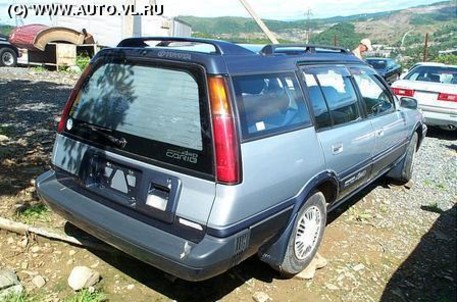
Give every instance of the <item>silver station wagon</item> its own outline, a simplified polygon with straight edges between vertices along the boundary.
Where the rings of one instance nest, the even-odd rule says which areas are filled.
[[[127,253],[168,273],[186,280],[199,281],[218,275],[254,255],[286,275],[293,275],[304,269],[313,258],[323,237],[327,213],[380,177],[387,176],[398,182],[407,182],[411,179],[414,156],[428,130],[413,98],[396,98],[383,78],[372,68],[342,48],[314,45],[280,44],[255,47],[214,40],[186,38],[143,37],[123,40],[116,48],[104,49],[94,57],[71,92],[60,121],[52,157],[52,169],[38,177],[37,187],[40,197],[52,209],[80,228]]]

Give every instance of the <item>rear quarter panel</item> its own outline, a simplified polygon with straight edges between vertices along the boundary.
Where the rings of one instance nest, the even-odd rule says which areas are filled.
[[[229,226],[247,219],[288,201],[299,194],[309,180],[323,170],[324,164],[323,156],[313,127],[241,144],[243,168],[243,181],[240,185],[232,186],[216,185],[216,196],[207,227],[218,228]]]

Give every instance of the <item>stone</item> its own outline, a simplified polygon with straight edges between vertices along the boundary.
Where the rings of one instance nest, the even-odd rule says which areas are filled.
[[[37,253],[41,251],[41,248],[38,246],[34,246],[29,250],[33,253]]]
[[[82,73],[82,71],[80,67],[76,65],[73,65],[68,67],[68,71],[73,73],[80,74]]]
[[[8,137],[4,135],[0,135],[0,142],[5,142],[9,140],[9,137]]]
[[[17,276],[13,271],[5,269],[0,269],[0,301],[4,301],[3,300],[2,298],[7,297],[14,294],[21,294],[24,289],[22,285],[20,283]]]
[[[17,275],[13,272],[11,271],[6,269],[2,269],[1,271],[0,269],[0,290],[8,288],[20,284]]]
[[[332,290],[338,290],[340,289],[336,286],[332,284],[327,284],[325,285],[327,289]]]
[[[0,290],[0,301],[3,301],[3,298],[8,297],[12,295],[17,295],[21,294],[24,290],[24,287],[20,284],[16,285],[15,285],[3,290]]]
[[[36,288],[40,289],[40,288],[44,287],[44,286],[46,283],[46,281],[42,276],[38,275],[36,276],[32,279],[32,282]]]
[[[366,268],[365,267],[363,264],[359,264],[355,266],[354,265],[353,270],[357,272],[362,270]]]
[[[296,275],[297,278],[307,280],[313,279],[315,274],[316,270],[325,267],[328,263],[328,261],[318,253],[317,252],[315,256],[310,263],[303,271]]]
[[[255,292],[253,296],[253,300],[257,302],[267,302],[271,300],[271,299],[266,293],[260,292]]]
[[[404,185],[405,188],[409,190],[414,186],[414,182],[415,181],[411,180],[409,181],[405,184]]]
[[[71,288],[76,291],[93,286],[99,282],[100,278],[100,273],[85,266],[77,266],[73,268],[68,279],[68,283]]]

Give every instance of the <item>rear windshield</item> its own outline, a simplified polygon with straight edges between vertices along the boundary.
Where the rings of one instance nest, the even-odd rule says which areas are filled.
[[[450,84],[457,84],[457,68],[453,67],[441,66],[418,66],[411,70],[405,77],[405,79],[410,80],[417,81],[430,82]]]
[[[111,62],[98,65],[83,86],[69,116],[74,122],[74,126],[66,131],[97,143],[164,162],[212,174],[209,121],[209,117],[202,71],[199,67],[188,65],[183,69],[179,66],[145,65]],[[124,140],[126,145],[117,144],[115,140]]]

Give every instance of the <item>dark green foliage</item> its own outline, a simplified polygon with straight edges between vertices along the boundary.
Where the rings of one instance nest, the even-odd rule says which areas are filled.
[[[12,30],[13,28],[14,30],[14,26],[6,25],[0,25],[0,36],[3,36],[8,37]]]
[[[355,32],[355,26],[351,23],[340,23],[333,26],[319,34],[312,36],[311,43],[320,44],[331,45],[335,45],[335,36],[337,41],[337,46],[341,46],[350,49],[355,48],[363,37],[364,36]]]

